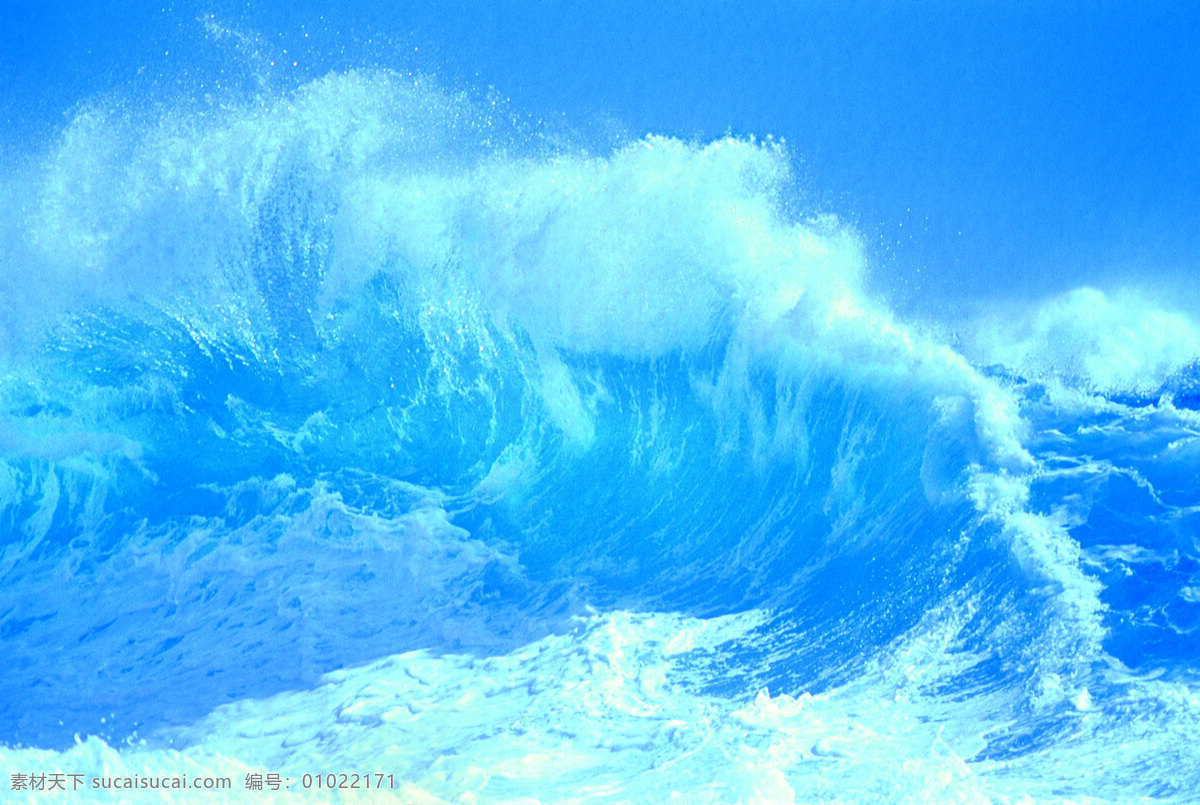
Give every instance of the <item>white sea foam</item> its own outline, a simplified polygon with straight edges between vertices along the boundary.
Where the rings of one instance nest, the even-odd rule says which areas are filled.
[[[962,628],[977,614],[977,602],[963,599],[935,610],[883,652],[854,682],[821,693],[764,691],[739,701],[698,691],[730,640],[743,640],[770,617],[761,611],[706,620],[665,613],[614,612],[581,620],[569,633],[548,637],[507,654],[484,658],[411,652],[326,675],[313,689],[224,705],[192,727],[115,749],[92,737],[63,752],[31,749],[0,749],[5,770],[59,770],[91,776],[229,776],[234,793],[204,792],[204,802],[229,803],[278,795],[244,790],[247,775],[277,773],[289,782],[288,802],[341,801],[335,793],[303,789],[303,774],[345,771],[390,773],[388,789],[370,792],[371,802],[624,802],[775,803],[878,801],[896,803],[1044,802],[1112,801],[1149,792],[1140,776],[1155,756],[1181,780],[1196,775],[1188,740],[1200,711],[1195,693],[1179,686],[1145,683],[1135,692],[1097,699],[1088,691],[1051,675],[1042,687],[1043,707],[1062,710],[1075,735],[1021,758],[980,759],[989,738],[1010,729],[1023,704],[1011,690],[955,692],[952,681],[983,659],[960,645]],[[190,802],[199,794],[144,794],[141,802]],[[1160,740],[1164,728],[1181,737],[1170,758],[1163,758]],[[88,801],[123,802],[127,795],[101,792]],[[11,793],[8,802],[35,802],[42,795]],[[1047,762],[1064,770],[1047,779]],[[364,792],[349,792],[344,801],[360,801]]]
[[[36,750],[0,750],[7,768],[60,768],[89,775],[186,773],[230,776],[240,790],[248,773],[280,772],[299,791],[302,775],[320,770],[387,770],[398,788],[373,795],[380,801],[543,802],[583,801],[780,803],[881,797],[891,802],[985,802],[985,788],[934,724],[923,724],[909,702],[866,684],[822,696],[761,694],[744,703],[694,692],[697,670],[725,642],[743,637],[766,618],[764,612],[704,620],[673,615],[616,612],[582,621],[571,633],[546,638],[512,653],[484,659],[413,652],[329,675],[313,690],[223,706],[200,723],[173,737],[187,748],[129,747],[118,753],[94,738],[61,754]],[[239,798],[205,794],[206,801],[233,802]],[[187,801],[186,795],[152,801]]]
[[[1080,288],[1019,313],[996,313],[983,319],[968,346],[972,356],[982,363],[1001,363],[1014,371],[1040,378],[1061,380],[1100,392],[1148,392],[1158,389],[1170,375],[1200,358],[1200,329],[1192,317],[1161,304],[1131,289],[1109,294],[1093,288]]]

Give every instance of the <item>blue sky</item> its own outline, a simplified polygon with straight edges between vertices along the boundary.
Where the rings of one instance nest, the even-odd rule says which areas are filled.
[[[517,111],[583,132],[661,133],[706,139],[729,133],[783,136],[793,148],[805,206],[850,219],[863,235],[880,287],[899,304],[935,310],[965,297],[1042,295],[1086,283],[1121,284],[1135,277],[1157,277],[1186,287],[1200,260],[1200,6],[1184,2],[792,2],[595,3],[377,2],[92,2],[65,4],[0,0],[0,117],[9,151],[46,136],[76,102],[99,93],[190,92],[215,76],[223,63],[195,20],[204,13],[260,36],[264,54],[288,53],[302,63],[292,78],[311,77],[335,68],[375,65],[432,72],[450,86],[499,90]]]

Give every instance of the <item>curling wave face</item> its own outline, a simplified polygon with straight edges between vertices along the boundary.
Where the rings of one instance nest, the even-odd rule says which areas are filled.
[[[1140,385],[1110,359],[1055,359],[1060,323],[1099,350],[1116,309],[1085,291],[1035,316],[1015,346],[981,324],[971,360],[903,323],[863,291],[864,257],[854,234],[834,219],[801,214],[783,146],[735,138],[700,144],[650,136],[597,156],[541,140],[496,109],[385,71],[332,75],[261,107],[132,115],[114,106],[81,110],[49,153],[12,176],[3,207],[22,213],[3,235],[0,414],[0,639],[9,658],[0,708],[0,756],[27,762],[87,734],[130,744],[119,756],[96,739],[54,756],[137,769],[159,769],[169,743],[202,767],[221,756],[285,770],[318,756],[352,765],[386,756],[403,767],[407,796],[561,799],[596,779],[593,796],[782,801],[848,793],[963,799],[1063,789],[1037,764],[1092,759],[1112,739],[1134,747],[1105,768],[1113,792],[1163,763],[1159,796],[1195,790],[1194,757],[1160,758],[1128,730],[1195,732],[1196,513],[1197,423],[1186,393],[1196,341],[1129,343],[1155,380]],[[716,756],[735,759],[728,777],[688,791],[668,764],[708,769]],[[596,720],[566,745],[557,725],[565,708]],[[523,743],[483,739],[520,716]],[[535,759],[565,760],[554,777]],[[1170,683],[1137,676],[1166,668]]]

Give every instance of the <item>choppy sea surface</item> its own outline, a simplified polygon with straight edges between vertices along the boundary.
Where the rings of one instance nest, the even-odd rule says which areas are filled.
[[[1191,315],[1137,293],[1085,287],[941,326],[906,316],[867,285],[868,248],[853,225],[797,204],[794,152],[775,139],[631,137],[603,149],[574,145],[519,121],[503,104],[399,70],[354,68],[234,102],[132,108],[109,94],[77,107],[41,149],[4,165],[0,269],[0,800],[44,803],[37,775],[79,774],[89,802],[615,802],[1188,802],[1200,789],[1200,331]],[[224,792],[151,788],[183,776],[230,778]],[[327,789],[324,773],[371,775],[371,790]],[[251,775],[278,775],[279,789],[248,790]]]

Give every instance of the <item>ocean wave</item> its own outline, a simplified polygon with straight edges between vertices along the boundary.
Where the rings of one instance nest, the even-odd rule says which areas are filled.
[[[404,772],[414,791],[517,795],[528,768],[478,736],[528,706],[543,714],[526,747],[533,757],[566,750],[548,713],[582,693],[629,737],[620,757],[674,734],[644,773],[656,791],[676,779],[668,767],[704,768],[718,746],[742,760],[725,787],[692,791],[695,800],[816,798],[859,779],[862,795],[982,798],[996,793],[970,773],[1035,756],[1119,694],[1104,674],[1192,657],[1177,641],[1147,655],[1133,648],[1148,635],[1189,635],[1197,602],[1193,567],[1195,412],[1166,398],[1133,401],[1099,393],[1167,387],[1197,355],[1187,319],[1081,290],[1032,313],[1017,340],[986,324],[963,354],[900,319],[866,292],[863,244],[846,224],[806,212],[782,144],[734,137],[703,144],[651,136],[596,154],[554,146],[485,105],[392,72],[334,74],[267,102],[196,112],[91,106],[79,112],[47,153],[9,186],[7,206],[26,211],[4,234],[4,380],[0,387],[1,640],[21,650],[7,672],[13,690],[40,691],[42,707],[7,698],[0,713],[0,741],[63,748],[77,731],[118,743],[132,733],[286,769],[304,752],[348,763],[374,757],[415,693],[395,690],[395,678],[447,677],[428,688],[430,721],[465,729],[443,776]],[[295,752],[265,757],[249,723],[302,732]],[[947,736],[928,727],[928,716],[964,700],[977,710]],[[603,737],[586,738],[564,787],[593,776]],[[906,700],[879,719],[848,717],[885,689]],[[493,713],[459,723],[446,706],[498,696]],[[1133,505],[1145,532],[1122,538],[1107,512]],[[718,647],[670,649],[729,622]],[[664,701],[664,655],[689,670]],[[921,742],[902,783],[881,770]],[[323,743],[343,714],[366,732]],[[313,705],[313,723],[290,722],[283,710]],[[1142,570],[1174,574],[1146,594]],[[155,766],[164,756],[138,753],[119,762]],[[60,757],[110,752],[90,741]],[[29,646],[68,646],[50,662]],[[228,699],[248,702],[230,727]],[[186,690],[175,708],[148,707]],[[615,778],[590,795],[617,796]]]

